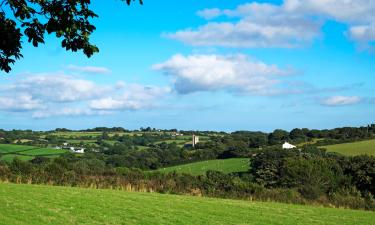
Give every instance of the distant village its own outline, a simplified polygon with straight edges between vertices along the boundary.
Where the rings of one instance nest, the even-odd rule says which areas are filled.
[[[67,142],[65,142],[61,145],[63,146],[56,146],[55,149],[59,149],[68,150],[72,152],[72,153],[83,154],[85,153],[85,149],[84,147],[80,147],[72,146]],[[191,143],[187,143],[186,146],[190,146],[195,147],[199,142],[199,136],[196,135],[192,135],[192,141]],[[287,142],[285,142],[282,146],[283,149],[292,149],[297,148],[296,146],[291,144]],[[176,132],[176,133],[171,134],[172,137],[183,136],[184,134]]]

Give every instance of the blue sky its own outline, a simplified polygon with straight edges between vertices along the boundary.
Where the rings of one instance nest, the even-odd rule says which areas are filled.
[[[37,48],[25,43],[22,53],[25,57],[17,62],[9,74],[3,73],[0,80],[0,127],[7,129],[30,129],[45,130],[60,127],[79,129],[101,126],[120,126],[132,129],[142,127],[173,128],[193,130],[255,130],[270,131],[277,128],[290,129],[295,127],[324,128],[365,125],[374,122],[375,108],[374,84],[375,58],[374,51],[375,31],[374,16],[375,4],[365,0],[337,0],[229,1],[157,1],[145,0],[143,7],[136,4],[130,7],[119,1],[107,1],[94,0],[92,8],[100,17],[92,22],[98,27],[91,39],[100,49],[100,53],[89,59],[81,53],[64,52],[56,38],[48,37],[45,45]]]

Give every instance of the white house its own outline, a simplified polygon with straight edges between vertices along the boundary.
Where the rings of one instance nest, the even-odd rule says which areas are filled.
[[[283,149],[293,149],[297,147],[287,142],[285,142],[282,146]]]
[[[73,151],[76,153],[82,154],[85,153],[85,149],[83,148],[78,148]]]
[[[85,148],[70,147],[69,146],[69,150],[74,153],[78,153],[83,154],[85,152]]]

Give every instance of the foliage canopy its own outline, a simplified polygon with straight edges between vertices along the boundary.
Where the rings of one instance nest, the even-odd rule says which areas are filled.
[[[22,44],[22,38],[25,36],[28,42],[37,47],[44,42],[45,34],[55,34],[57,38],[61,39],[61,46],[67,50],[74,52],[81,50],[87,57],[91,57],[94,53],[99,52],[98,47],[90,42],[90,36],[96,28],[89,20],[98,16],[95,12],[90,9],[91,0],[0,0],[0,70],[7,72],[11,71],[11,65],[24,56],[21,54]],[[132,1],[138,1],[143,5],[143,0],[121,0],[130,5]]]

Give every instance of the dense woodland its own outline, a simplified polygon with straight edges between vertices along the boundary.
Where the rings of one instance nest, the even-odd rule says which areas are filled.
[[[375,138],[375,124],[366,127],[352,128],[348,127],[325,130],[293,129],[292,131],[276,130],[271,133],[243,131],[230,133],[206,131],[194,131],[158,130],[150,128],[142,128],[136,131],[129,131],[123,128],[97,128],[79,131],[72,131],[65,129],[43,132],[14,130],[10,131],[0,130],[0,142],[44,146],[60,145],[67,140],[90,140],[90,142],[78,142],[78,145],[87,147],[87,152],[80,156],[70,153],[65,154],[57,158],[37,157],[30,161],[22,161],[16,158],[11,162],[0,161],[0,180],[11,182],[75,186],[101,188],[110,188],[141,191],[153,191],[157,192],[259,200],[307,204],[308,203],[350,208],[375,210],[375,157],[369,156],[348,157],[334,153],[329,153],[318,147],[328,143],[342,143]],[[174,173],[164,174],[153,171],[158,168],[198,161],[210,159],[222,159],[236,157],[251,158],[248,172],[226,174],[210,170],[204,176],[195,176]],[[187,136],[193,133],[207,138],[195,146],[179,144],[169,140],[177,132]],[[290,150],[280,149],[284,140],[300,146],[296,149]],[[58,136],[55,132],[66,132],[68,136]],[[98,135],[88,135],[94,131]],[[73,135],[81,132],[82,136]],[[121,135],[125,132],[132,135]]]

